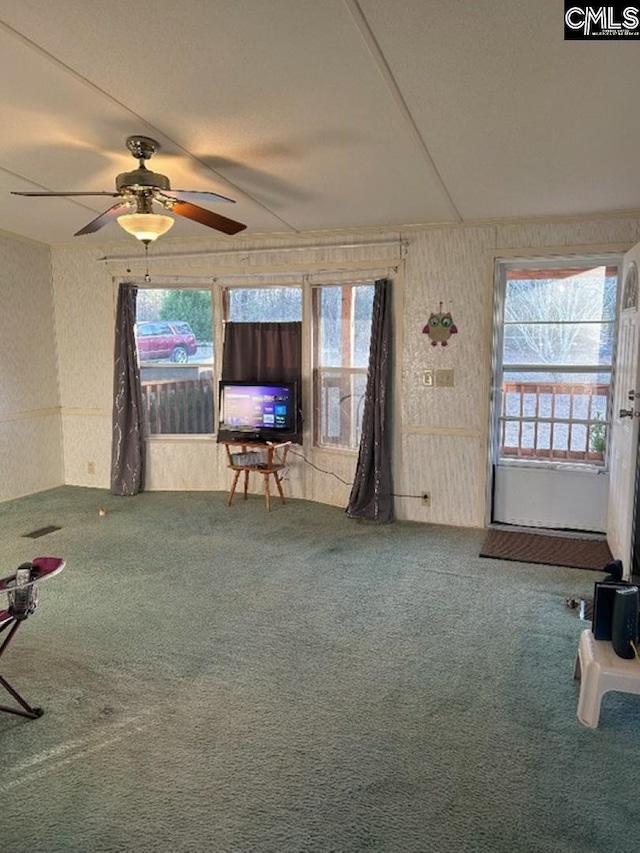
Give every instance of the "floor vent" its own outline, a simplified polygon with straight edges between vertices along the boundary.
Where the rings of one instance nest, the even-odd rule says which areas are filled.
[[[60,527],[51,525],[36,530],[26,534],[23,534],[23,538],[29,538],[36,539],[61,529]]]

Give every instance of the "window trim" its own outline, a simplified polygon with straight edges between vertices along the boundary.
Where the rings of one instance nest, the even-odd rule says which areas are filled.
[[[304,288],[303,283],[299,282],[295,283],[271,282],[264,284],[257,284],[254,282],[248,282],[239,284],[226,284],[221,287],[222,315],[222,321],[223,325],[229,322],[304,322]],[[288,289],[300,291],[300,318],[296,320],[268,321],[270,320],[258,321],[235,321],[230,319],[230,295],[232,290],[272,290],[275,289]]]
[[[541,257],[494,257],[494,287],[492,361],[491,373],[490,440],[490,458],[495,464],[532,466],[538,468],[560,468],[578,467],[583,470],[591,470],[595,473],[608,472],[608,456],[615,378],[615,368],[617,345],[617,331],[620,308],[623,251],[595,251],[577,255],[563,254]],[[505,320],[505,310],[507,275],[510,270],[517,270],[524,273],[528,270],[559,270],[568,266],[576,270],[600,266],[617,268],[617,285],[615,310],[611,320],[582,321],[586,324],[611,325],[614,331],[612,355],[610,365],[553,365],[503,364],[504,328],[518,323]],[[502,414],[502,392],[503,376],[505,372],[521,372],[540,373],[555,368],[564,373],[608,373],[610,377],[609,394],[605,423],[607,428],[603,463],[597,463],[592,460],[553,457],[532,459],[510,457],[500,453],[500,438],[502,434],[502,424],[510,419]],[[565,323],[577,325],[580,321],[554,321],[550,324],[539,320],[538,325],[560,325]],[[526,419],[532,422],[544,422],[539,418]],[[578,423],[578,419],[571,419],[571,423]]]
[[[312,377],[313,395],[312,443],[315,449],[340,451],[351,454],[357,454],[359,449],[358,428],[361,424],[364,408],[364,403],[360,415],[360,424],[356,424],[358,400],[355,413],[352,402],[348,425],[352,443],[348,445],[322,442],[321,428],[322,422],[322,386],[321,379],[323,373],[339,372],[351,376],[368,375],[368,365],[365,367],[320,365],[321,332],[320,327],[320,294],[323,289],[335,287],[343,290],[375,286],[375,280],[313,282],[311,286]],[[355,335],[355,300],[352,295],[350,305],[349,332],[349,347],[352,358]]]
[[[216,355],[215,294],[213,286],[204,282],[192,281],[190,282],[158,282],[139,284],[136,299],[136,310],[141,292],[148,291],[197,291],[210,294],[211,310],[211,356],[209,361],[189,361],[185,363],[168,362],[164,359],[142,359],[139,350],[137,350],[141,389],[144,398],[144,389],[146,385],[153,385],[159,382],[171,383],[172,380],[151,380],[144,383],[142,369],[155,370],[169,369],[177,375],[183,370],[198,371],[197,379],[200,380],[202,371],[211,372],[211,398],[212,402],[211,415],[211,431],[201,432],[150,432],[150,410],[144,401],[144,441],[173,440],[208,440],[215,437],[217,430],[216,416],[217,412],[217,362]],[[161,320],[139,320],[136,316],[136,324],[155,324],[166,323],[171,331],[169,321]],[[173,417],[186,418],[185,412],[177,416],[175,411]],[[188,322],[176,317],[177,322]],[[150,337],[161,333],[155,332]]]

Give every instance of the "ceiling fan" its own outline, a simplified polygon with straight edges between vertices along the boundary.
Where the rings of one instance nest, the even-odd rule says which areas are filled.
[[[12,191],[16,195],[36,197],[76,196],[110,196],[120,200],[73,235],[78,236],[96,232],[115,219],[129,233],[146,244],[167,232],[174,222],[171,217],[153,212],[153,202],[163,208],[226,234],[233,235],[245,229],[245,225],[192,203],[189,199],[193,197],[204,200],[233,203],[232,199],[212,192],[202,191],[172,190],[167,176],[146,169],[145,163],[160,147],[159,143],[148,137],[135,135],[127,138],[126,144],[133,157],[139,160],[139,167],[132,171],[119,174],[116,178],[116,191],[75,192],[35,191],[20,192]]]

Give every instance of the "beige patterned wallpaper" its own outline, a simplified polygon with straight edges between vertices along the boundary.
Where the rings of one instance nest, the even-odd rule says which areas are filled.
[[[0,501],[44,490],[62,484],[64,478],[55,335],[54,310],[49,248],[38,243],[0,234],[0,253],[3,261],[0,270],[0,406]]]
[[[371,231],[232,241],[206,238],[182,243],[160,242],[150,250],[151,283],[199,281],[216,290],[226,285],[264,281],[304,282],[307,343],[305,390],[310,388],[308,317],[310,287],[314,281],[392,275],[396,282],[396,403],[394,415],[394,486],[398,518],[463,526],[483,526],[485,509],[493,270],[495,256],[538,256],[562,250],[579,252],[630,247],[640,239],[640,218],[611,216],[598,219],[549,221]],[[145,268],[143,250],[133,242],[124,250],[121,244],[59,247],[52,250],[60,393],[63,416],[66,483],[108,488],[109,473],[115,283],[119,277],[142,277]],[[230,478],[215,440],[196,437],[151,440],[148,447],[148,488],[225,490]],[[291,496],[345,506],[356,462],[355,454],[313,449],[309,434],[292,459],[286,488]],[[432,347],[422,329],[430,313],[440,308],[451,312],[459,332],[446,347]],[[426,387],[423,383],[424,370],[453,370],[454,387]],[[419,495],[431,491],[432,507],[423,507]],[[304,426],[309,430],[311,414],[309,409]]]

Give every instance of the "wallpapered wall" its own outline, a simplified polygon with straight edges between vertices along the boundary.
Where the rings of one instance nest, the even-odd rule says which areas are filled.
[[[248,240],[198,240],[181,243],[160,242],[150,249],[152,285],[196,280],[215,287],[217,309],[223,285],[295,282],[288,273],[298,270],[300,281],[305,280],[305,318],[310,317],[310,282],[378,277],[397,265],[396,282],[396,404],[394,414],[395,458],[395,493],[410,496],[396,498],[397,516],[402,519],[466,526],[484,525],[485,505],[493,268],[495,256],[538,256],[562,249],[578,251],[628,248],[640,240],[640,218],[614,216],[573,221],[568,220],[382,231]],[[128,244],[77,244],[52,249],[52,263],[66,483],[107,488],[109,483],[113,332],[116,280],[143,276],[143,250],[132,241]],[[208,437],[153,439],[148,446],[148,488],[226,490],[228,483],[227,465],[214,440]],[[309,435],[299,452],[315,467],[294,456],[286,489],[292,496],[345,506],[353,473],[355,454],[313,449]],[[459,332],[448,347],[431,347],[421,328],[440,303],[452,313]],[[426,368],[454,370],[454,388],[426,388],[421,379]],[[305,325],[308,346],[305,368],[305,393],[310,400],[309,327]],[[432,494],[432,507],[423,507],[418,496],[427,489]],[[216,359],[220,359],[221,322],[218,309]],[[334,244],[370,242],[367,247],[329,248]],[[290,252],[284,249],[304,245],[324,248]],[[388,239],[390,245],[372,245]]]
[[[53,298],[49,248],[38,243],[0,235],[0,255],[2,259],[0,270],[0,430],[0,502],[61,485],[64,477],[55,338]]]

